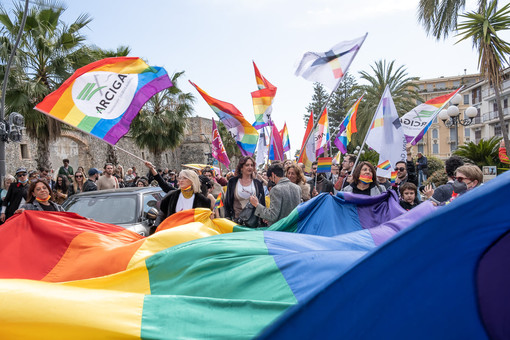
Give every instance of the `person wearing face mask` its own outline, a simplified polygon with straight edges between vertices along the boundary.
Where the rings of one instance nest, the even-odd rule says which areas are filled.
[[[19,207],[25,204],[25,200],[27,196],[28,186],[29,182],[28,177],[28,173],[26,168],[21,167],[16,170],[17,183],[12,183],[9,187],[8,191],[2,203],[2,210],[0,216],[0,221],[4,222],[4,221],[12,216]]]
[[[448,179],[447,183],[439,186],[434,190],[430,185],[425,187],[425,191],[424,192],[427,198],[428,198],[435,203],[440,203],[448,201],[452,196],[452,195],[455,190],[454,186],[455,178],[455,173],[458,168],[464,165],[464,163],[460,157],[456,156],[452,156],[445,161],[445,171],[447,175]]]
[[[455,181],[458,183],[462,183],[465,188],[465,191],[469,191],[482,184],[483,176],[482,172],[478,166],[470,164],[466,164],[457,168],[455,176]]]
[[[334,184],[325,177],[327,176],[323,173],[317,173],[318,162],[316,161],[312,163],[312,179],[308,183],[310,187],[310,196],[315,197],[321,193],[329,193],[334,194]]]
[[[386,192],[386,188],[378,183],[377,179],[376,170],[374,166],[368,162],[364,161],[359,163],[352,173],[353,178],[353,182],[347,186],[342,190],[345,192],[350,192],[356,194],[371,196],[376,196]]]

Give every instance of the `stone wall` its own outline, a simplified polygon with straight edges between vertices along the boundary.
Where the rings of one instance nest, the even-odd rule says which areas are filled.
[[[155,160],[153,155],[146,149],[137,148],[129,134],[120,139],[116,146],[115,152],[119,163],[126,169],[135,166],[138,172],[144,174],[147,170],[142,161],[121,150],[123,149],[143,159],[149,160],[159,168],[166,168],[180,170],[181,164],[196,163],[203,164],[207,163],[207,155],[210,151],[209,141],[211,137],[212,120],[199,117],[188,118],[188,126],[185,139],[181,145],[174,150],[168,150],[163,153],[160,160]],[[76,130],[63,130],[62,136],[50,145],[50,159],[55,172],[62,164],[62,159],[69,158],[71,166],[76,170],[78,166],[82,166],[87,170],[92,167],[103,168],[107,158],[108,144],[92,136]],[[6,170],[7,174],[13,174],[18,167],[23,166],[30,170],[36,170],[35,158],[37,153],[37,142],[24,135],[21,143],[6,143]]]

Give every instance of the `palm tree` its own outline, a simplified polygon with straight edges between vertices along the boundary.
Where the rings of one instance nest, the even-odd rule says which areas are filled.
[[[162,153],[166,150],[175,148],[180,145],[183,139],[187,125],[185,118],[189,117],[193,111],[193,104],[195,100],[191,93],[183,93],[178,87],[178,81],[185,71],[174,73],[171,79],[173,86],[158,93],[151,98],[145,105],[137,116],[133,121],[131,127],[131,132],[137,145],[142,148],[147,147],[154,155],[156,163],[160,161]]]
[[[418,10],[418,20],[424,27],[426,32],[438,40],[447,38],[451,32],[456,30],[459,12],[464,11],[466,0],[420,0]],[[478,3],[479,9],[486,7],[487,0],[479,0]]]
[[[486,80],[490,86],[494,89],[499,119],[501,126],[503,137],[507,151],[507,155],[510,155],[510,146],[507,129],[504,118],[502,104],[500,96],[503,74],[503,66],[508,63],[508,57],[510,53],[510,44],[499,37],[498,32],[508,29],[510,26],[510,3],[497,10],[497,1],[492,1],[478,12],[473,12],[460,16],[467,19],[457,26],[459,32],[456,36],[461,36],[459,42],[470,38],[472,38],[474,48],[478,49],[478,63],[481,74]]]
[[[357,117],[357,123],[358,133],[353,135],[354,142],[353,145],[361,145],[382,96],[387,85],[388,85],[396,108],[399,115],[402,115],[409,111],[416,106],[417,101],[423,101],[418,92],[418,88],[414,82],[420,78],[414,77],[409,77],[404,66],[396,67],[394,60],[389,63],[384,60],[375,61],[375,66],[371,66],[373,75],[365,71],[360,72],[361,79],[365,80],[369,84],[357,86],[364,95],[364,99],[360,104]]]
[[[477,144],[473,142],[468,143],[459,147],[454,153],[456,155],[467,159],[475,164],[481,168],[484,166],[495,165],[500,165],[499,156],[499,145],[501,138],[493,136],[489,140],[481,139]]]
[[[63,23],[62,18],[65,8],[60,3],[48,2],[39,2],[29,10],[23,34],[9,79],[9,87],[6,93],[6,107],[11,111],[17,111],[25,117],[25,124],[29,136],[37,140],[38,148],[36,160],[38,166],[51,167],[49,156],[49,143],[60,135],[60,123],[53,119],[34,110],[33,107],[47,95],[53,91],[79,67],[84,55],[87,51],[83,48],[84,37],[80,32],[91,20],[87,14],[82,14],[70,25]],[[20,29],[20,24],[23,13],[23,7],[19,4],[15,4],[12,19],[4,8],[0,5],[0,22],[3,26],[0,29],[1,48],[0,57],[3,64],[6,56],[10,54],[12,47],[11,43]],[[2,74],[5,74],[5,66],[2,64]]]

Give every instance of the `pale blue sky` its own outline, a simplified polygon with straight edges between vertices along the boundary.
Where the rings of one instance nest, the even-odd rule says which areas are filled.
[[[74,20],[81,13],[89,13],[94,19],[85,32],[90,42],[102,48],[114,49],[119,45],[129,45],[132,50],[131,55],[143,58],[151,65],[165,67],[170,74],[183,69],[186,73],[180,86],[184,91],[193,93],[196,98],[195,115],[210,118],[215,114],[186,80],[191,80],[215,98],[232,103],[253,123],[254,118],[250,92],[257,90],[252,65],[254,59],[262,74],[279,89],[274,102],[273,118],[280,130],[286,120],[293,150],[300,147],[304,132],[303,116],[313,93],[313,84],[294,75],[295,65],[305,51],[325,51],[340,41],[353,39],[368,32],[368,37],[349,70],[357,77],[357,71],[366,70],[378,59],[396,60],[397,65],[405,65],[410,76],[417,76],[423,79],[464,74],[465,69],[468,74],[477,72],[477,55],[471,48],[471,41],[454,45],[455,38],[439,43],[426,35],[416,19],[418,0],[364,0],[355,2],[344,0],[259,0],[249,1],[239,0],[135,1],[123,0],[104,1],[91,0],[87,1],[67,1],[66,18]],[[476,2],[468,1],[467,9],[473,10]],[[510,40],[508,32],[504,37]]]

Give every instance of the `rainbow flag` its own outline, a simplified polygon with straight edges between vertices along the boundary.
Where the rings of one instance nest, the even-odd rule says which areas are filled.
[[[315,134],[313,130],[314,121],[313,114],[313,110],[309,117],[306,130],[304,135],[298,162],[305,164],[305,172],[310,172],[312,164],[316,159],[315,138]]]
[[[431,99],[417,106],[400,118],[404,133],[407,142],[412,142],[413,145],[420,141],[428,130],[434,119],[448,102],[462,89],[462,87],[448,94]]]
[[[220,192],[217,197],[215,203],[215,208],[220,208],[224,206],[222,199],[222,193]]]
[[[275,122],[271,122],[271,130],[272,128],[269,155],[269,159],[272,160],[278,160],[283,161],[284,159],[284,150],[282,140],[279,132],[277,128],[274,123]]]
[[[339,165],[341,160],[341,154],[343,154],[339,151],[340,152],[337,152],[336,156],[333,158],[332,163],[333,164]]]
[[[391,184],[395,184],[397,176],[398,171],[392,171],[390,177],[391,175],[390,180]]]
[[[337,147],[343,154],[347,153],[347,145],[351,142],[352,134],[357,132],[357,127],[356,123],[357,111],[360,103],[363,97],[363,94],[354,104],[349,110],[347,114],[344,119],[340,125],[338,134],[334,142]]]
[[[394,192],[375,198],[358,198],[348,194],[337,197],[323,195],[298,206],[290,215],[263,231],[243,228],[226,219],[210,219],[210,209],[186,210],[175,214],[163,221],[154,234],[146,238],[118,226],[91,221],[72,213],[58,212],[26,211],[11,218],[0,229],[0,298],[1,302],[0,333],[4,339],[101,339],[105,338],[162,339],[199,338],[230,339],[253,338],[292,306],[305,301],[326,287],[331,280],[346,271],[354,263],[411,223],[396,223],[390,226],[380,225],[404,213]],[[365,218],[358,217],[358,210]]]
[[[316,143],[316,155],[318,156],[324,153],[325,149],[330,145],[330,137],[329,124],[327,108],[325,108],[322,114],[319,119],[316,129],[315,133]]]
[[[79,69],[56,90],[45,97],[43,101],[36,105],[34,109],[105,141],[113,145],[129,131],[130,124],[145,103],[155,94],[162,90],[173,86],[165,69],[160,67],[149,67],[141,58],[131,57],[115,57],[97,61]]]
[[[504,142],[504,140],[502,140],[499,147],[498,154],[500,162],[506,164],[510,164],[510,160],[506,153],[506,148]]]
[[[210,96],[195,84],[190,81],[190,82],[197,90],[211,108],[217,115],[221,121],[231,133],[236,141],[239,148],[243,156],[252,156],[256,148],[259,135],[256,129],[247,121],[239,110],[232,104],[218,100]]]
[[[286,152],[290,150],[291,149],[289,136],[287,127],[285,121],[283,129],[280,131],[280,135],[282,140],[283,146],[283,151]]]
[[[391,164],[390,164],[389,160],[387,160],[381,163],[382,164],[377,165],[377,167],[382,169],[385,170],[389,170],[391,168]]]
[[[277,88],[270,83],[266,78],[262,76],[254,61],[253,64],[255,72],[255,76],[257,84],[259,90],[255,91],[251,93],[253,105],[254,109],[255,121],[253,125],[256,129],[260,129],[268,125],[271,118],[272,106],[271,106],[275,96]]]
[[[317,173],[324,173],[331,172],[332,160],[334,159],[331,157],[323,157],[317,159]]]

